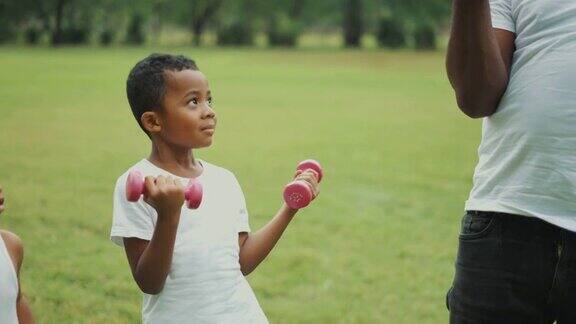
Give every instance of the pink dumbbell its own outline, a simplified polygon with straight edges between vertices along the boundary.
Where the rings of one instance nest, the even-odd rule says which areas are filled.
[[[305,181],[297,180],[288,184],[284,189],[283,197],[285,201],[290,208],[296,209],[300,209],[305,207],[309,205],[312,200],[314,199],[314,195],[309,185]],[[298,165],[297,169],[302,171],[311,170],[315,172],[319,183],[323,177],[323,173],[321,165],[315,160],[305,160]]]
[[[143,194],[145,190],[145,180],[141,172],[134,170],[129,173],[126,184],[126,197],[128,201],[134,202],[138,201]],[[187,207],[191,209],[197,209],[200,205],[202,201],[203,191],[202,186],[197,180],[191,179],[187,185],[186,185],[184,193]]]

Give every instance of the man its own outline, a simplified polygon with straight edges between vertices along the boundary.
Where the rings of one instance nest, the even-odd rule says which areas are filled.
[[[447,295],[451,323],[576,323],[576,201],[576,0],[454,0],[454,17],[447,59],[447,69],[460,109],[471,118],[484,118],[482,140],[479,150],[479,162],[474,175],[474,185],[466,205],[467,212],[462,222],[454,283]]]

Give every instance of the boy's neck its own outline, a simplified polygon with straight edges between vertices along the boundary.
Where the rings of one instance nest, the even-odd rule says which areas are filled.
[[[202,173],[203,167],[194,157],[192,149],[180,149],[168,146],[164,143],[160,143],[153,141],[150,155],[148,160],[157,166],[177,176],[188,178],[196,178]]]

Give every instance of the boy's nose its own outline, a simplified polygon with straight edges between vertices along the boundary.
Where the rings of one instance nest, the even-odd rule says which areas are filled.
[[[215,111],[207,104],[205,105],[204,114],[204,118],[214,118],[215,116]]]

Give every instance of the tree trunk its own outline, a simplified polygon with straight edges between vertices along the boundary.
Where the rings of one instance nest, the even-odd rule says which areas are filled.
[[[298,20],[300,17],[302,13],[304,6],[304,0],[294,0],[291,7],[289,15],[291,19],[296,20]]]
[[[348,47],[359,47],[361,39],[363,33],[362,18],[362,7],[361,0],[346,0],[344,7],[344,14],[343,27],[345,46]]]
[[[66,0],[59,0],[56,5],[55,25],[54,30],[52,36],[52,45],[58,45],[58,44],[62,43],[62,26],[64,10]]]
[[[198,47],[201,46],[201,39],[203,32],[203,25],[199,23],[198,24],[194,24],[193,29],[193,42],[194,46]]]
[[[193,43],[196,47],[201,45],[201,37],[203,33],[207,23],[214,15],[219,9],[223,1],[224,0],[205,0],[203,1],[194,1],[191,8],[191,13],[192,21],[191,26],[193,34]]]
[[[162,22],[163,2],[158,0],[157,0],[155,1],[154,1],[152,6],[153,10],[151,26],[152,37],[155,44],[160,44],[160,40],[162,29]]]

